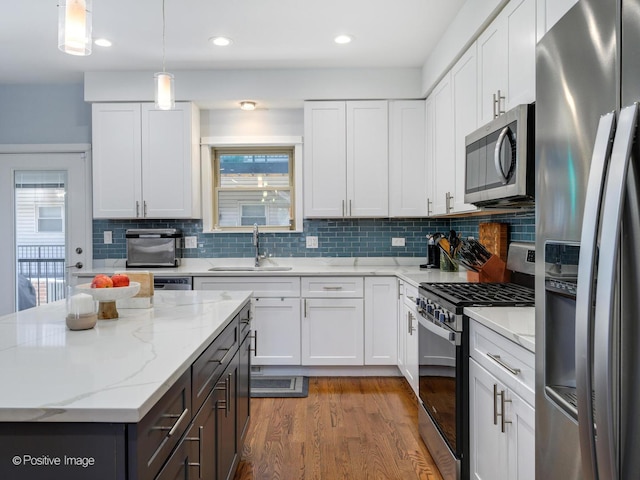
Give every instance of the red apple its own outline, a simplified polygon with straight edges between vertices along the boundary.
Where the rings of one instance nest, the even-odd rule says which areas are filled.
[[[129,277],[125,274],[114,274],[111,278],[111,279],[113,283],[113,287],[124,287],[129,286],[130,282],[130,281]]]
[[[113,282],[109,276],[102,274],[97,274],[93,279],[91,283],[91,288],[112,288],[113,286]]]

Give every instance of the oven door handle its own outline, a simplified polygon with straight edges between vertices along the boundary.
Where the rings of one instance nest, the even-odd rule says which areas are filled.
[[[461,346],[461,334],[458,332],[454,332],[444,327],[441,327],[428,320],[423,317],[419,316],[419,324],[423,326],[432,333],[439,337],[444,339],[456,346]]]

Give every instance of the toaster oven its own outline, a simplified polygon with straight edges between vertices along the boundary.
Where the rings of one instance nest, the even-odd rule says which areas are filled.
[[[127,256],[126,267],[178,267],[181,262],[184,237],[181,229],[128,229],[125,234],[126,238]]]

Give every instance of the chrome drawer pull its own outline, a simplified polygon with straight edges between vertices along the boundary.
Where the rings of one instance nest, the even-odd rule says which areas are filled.
[[[168,433],[167,436],[169,437],[173,436],[178,428],[178,427],[186,417],[189,411],[188,409],[185,409],[180,416],[171,429]]]
[[[497,426],[497,419],[498,415],[497,410],[497,385],[493,383],[493,424]]]
[[[343,287],[341,286],[323,286],[324,291],[325,290],[334,291],[342,290]]]
[[[172,427],[164,426],[156,426],[152,427],[152,430],[168,431],[167,437],[170,437],[175,434],[175,431],[178,426],[184,419],[189,410],[185,409],[180,415],[174,414],[164,414],[160,417],[165,418],[178,418]]]
[[[203,442],[202,440],[203,426],[198,427],[198,437],[185,437],[185,440],[190,441],[195,441],[199,443],[198,449],[199,455],[198,462],[189,462],[187,466],[197,466],[199,471],[198,477],[201,478],[202,474]]]
[[[231,348],[220,348],[216,350],[219,351],[225,351],[227,352],[221,360],[212,359],[208,360],[208,362],[221,364],[219,365],[225,364],[228,356],[231,352]]]
[[[501,432],[504,433],[505,431],[505,424],[508,424],[507,423],[511,424],[513,422],[505,420],[505,403],[510,403],[513,401],[509,400],[505,400],[505,392],[503,389],[500,394],[501,398]]]
[[[511,367],[502,361],[500,355],[495,355],[487,352],[486,355],[498,364],[507,370],[514,375],[517,375],[521,373],[521,369]]]

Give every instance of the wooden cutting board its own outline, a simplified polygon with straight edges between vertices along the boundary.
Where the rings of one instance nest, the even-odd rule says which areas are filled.
[[[479,242],[486,247],[486,249],[506,262],[508,249],[507,235],[508,229],[508,224],[504,223],[479,223]]]

